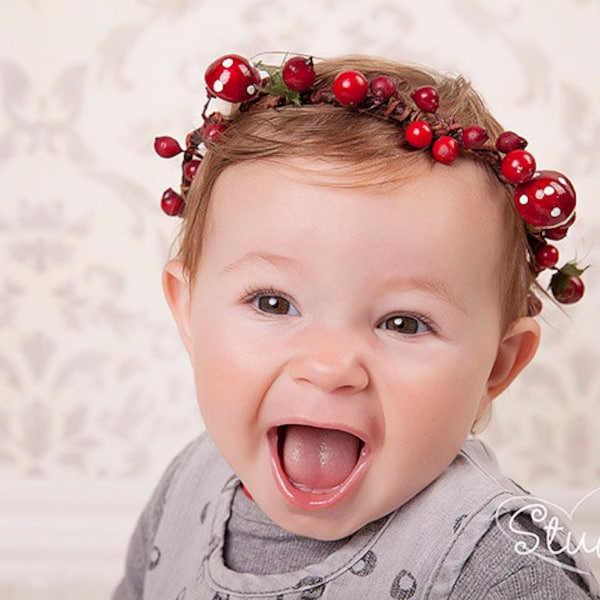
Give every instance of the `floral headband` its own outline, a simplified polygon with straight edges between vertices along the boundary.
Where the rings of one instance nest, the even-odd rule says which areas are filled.
[[[558,303],[577,302],[585,292],[581,276],[585,270],[570,262],[558,268],[559,253],[555,245],[549,242],[564,239],[575,219],[576,195],[573,185],[564,174],[550,170],[537,170],[535,157],[525,149],[529,142],[512,131],[504,131],[492,143],[486,130],[476,125],[467,126],[456,123],[452,117],[445,119],[438,114],[439,96],[435,86],[422,86],[406,94],[400,91],[397,81],[383,73],[369,80],[358,70],[341,71],[334,79],[331,88],[315,87],[315,71],[312,57],[293,56],[278,67],[252,62],[241,56],[230,54],[219,58],[209,65],[205,74],[206,89],[208,98],[202,113],[203,125],[187,134],[184,148],[171,136],[163,136],[155,138],[154,147],[159,157],[168,158],[183,154],[180,194],[169,187],[161,198],[162,211],[171,216],[183,216],[188,192],[207,148],[219,143],[228,125],[239,112],[272,109],[287,105],[327,104],[352,110],[396,123],[401,131],[398,142],[408,149],[429,151],[436,161],[449,165],[462,154],[482,159],[491,166],[500,181],[514,188],[514,207],[525,222],[530,248],[530,266],[535,276],[547,268],[554,271],[548,287]],[[538,299],[529,312],[536,315],[542,309]],[[214,103],[220,103],[218,110],[208,110]]]

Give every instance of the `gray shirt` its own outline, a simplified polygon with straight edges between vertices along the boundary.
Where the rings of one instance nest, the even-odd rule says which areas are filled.
[[[239,493],[239,482],[204,435],[172,462],[140,519],[130,543],[125,576],[113,596],[114,600],[138,599],[182,600],[186,598],[217,600],[248,598],[282,600],[376,598],[527,599],[593,598],[598,589],[583,565],[564,555],[517,554],[514,540],[506,535],[506,525],[513,512],[523,507],[522,490],[501,475],[490,452],[479,442],[470,440],[444,474],[399,510],[367,526],[349,538],[333,542],[321,542],[288,534],[269,520],[256,505]],[[527,532],[544,535],[523,513],[518,522]]]

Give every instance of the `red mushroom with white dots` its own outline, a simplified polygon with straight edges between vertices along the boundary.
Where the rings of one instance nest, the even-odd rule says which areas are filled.
[[[574,189],[567,177],[556,171],[545,170],[538,172],[528,181],[517,186],[514,195],[514,202],[516,209],[523,219],[535,227],[543,229],[549,229],[562,226],[573,216],[576,204],[576,198]]]
[[[209,65],[205,73],[205,80],[210,95],[214,96],[226,101],[234,103],[242,102],[252,99],[258,92],[258,85],[261,80],[258,70],[251,65],[247,59],[235,54],[230,54],[221,57]]]

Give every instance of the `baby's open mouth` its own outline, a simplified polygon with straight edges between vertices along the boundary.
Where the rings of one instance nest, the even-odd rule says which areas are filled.
[[[279,427],[277,433],[279,458],[282,469],[292,485],[300,490],[314,494],[325,494],[332,491],[349,479],[360,458],[364,443],[360,438],[346,431],[303,425],[286,425]]]

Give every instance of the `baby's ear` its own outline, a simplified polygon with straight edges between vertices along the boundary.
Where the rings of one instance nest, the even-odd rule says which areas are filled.
[[[182,262],[178,260],[171,260],[164,267],[162,280],[164,293],[169,306],[176,322],[180,335],[189,354],[191,350],[190,317],[191,297],[191,291],[189,281],[186,274],[186,270]]]
[[[534,357],[538,348],[541,333],[539,325],[533,317],[522,317],[512,322],[508,328],[499,346],[497,356],[487,382],[485,402],[486,405],[505,390]]]

